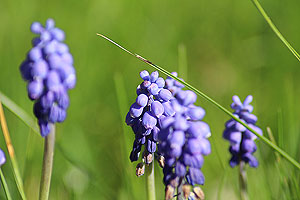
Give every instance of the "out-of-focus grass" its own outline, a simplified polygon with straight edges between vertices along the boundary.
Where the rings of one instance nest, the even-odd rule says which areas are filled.
[[[129,127],[124,128],[124,110],[126,105],[136,97],[135,90],[140,81],[138,71],[150,68],[96,37],[96,32],[103,33],[171,71],[176,71],[178,64],[178,44],[184,44],[187,53],[188,73],[188,81],[224,105],[230,105],[232,95],[236,94],[242,97],[252,94],[254,98],[254,112],[259,118],[258,125],[264,128],[270,126],[276,139],[284,149],[299,161],[299,118],[300,108],[297,103],[300,97],[299,64],[274,35],[253,6],[250,1],[184,1],[121,1],[96,0],[84,1],[39,1],[35,0],[21,1],[1,0],[0,5],[0,90],[12,99],[28,113],[32,116],[32,104],[27,97],[26,86],[19,73],[18,67],[30,47],[30,41],[33,37],[28,28],[33,20],[44,22],[49,17],[55,18],[58,27],[66,32],[66,42],[74,56],[78,79],[77,87],[70,92],[71,103],[66,121],[57,127],[57,139],[59,146],[55,152],[54,169],[50,195],[51,199],[145,199],[144,179],[135,177],[135,164],[130,163],[127,153],[131,148],[133,136]],[[37,199],[42,160],[43,142],[42,138],[35,134],[12,114],[6,111],[8,124],[25,183],[25,189],[29,199]],[[213,106],[199,98],[197,104],[205,108],[207,114],[204,120],[210,124],[214,144],[211,155],[206,157],[203,169],[206,180],[204,190],[208,199],[216,199],[224,171],[220,162],[227,164],[229,158],[228,143],[221,138],[225,122],[228,118]],[[272,151],[258,141],[259,152],[256,153],[260,161],[259,169],[248,168],[249,186],[250,197],[254,199],[276,199],[293,197],[298,190],[292,188],[290,193],[280,186],[276,160]],[[266,0],[262,4],[283,33],[296,49],[300,49],[299,26],[297,26],[300,16],[300,2],[295,0],[285,2]],[[226,165],[226,179],[219,199],[238,199],[238,184],[237,169],[231,169]],[[282,160],[286,172],[282,174],[289,187],[294,188],[299,184],[299,173]],[[128,102],[119,102],[116,94],[114,76],[117,71],[123,78],[123,85],[117,89],[123,90]],[[10,166],[5,164],[3,170],[14,199],[18,199],[17,192]],[[157,197],[163,197],[162,173],[156,167]],[[124,139],[127,135],[129,142],[124,145]],[[0,148],[6,144],[0,139]],[[0,191],[0,199],[4,198],[2,189]],[[117,83],[122,82],[117,76]],[[280,192],[287,194],[281,196]]]

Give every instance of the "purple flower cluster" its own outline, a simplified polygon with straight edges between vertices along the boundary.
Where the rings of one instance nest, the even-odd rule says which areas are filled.
[[[43,137],[47,136],[50,131],[50,123],[63,122],[66,117],[66,111],[69,105],[69,99],[67,91],[70,89],[74,88],[76,81],[76,77],[75,70],[73,66],[73,58],[69,51],[69,49],[67,45],[63,43],[65,36],[64,32],[60,29],[55,27],[55,23],[53,19],[48,19],[44,28],[39,22],[34,22],[31,26],[31,32],[40,35],[32,40],[32,48],[28,53],[25,61],[21,64],[20,69],[23,78],[28,82],[27,89],[29,98],[35,102],[34,107],[34,115],[38,118],[41,134]]]
[[[138,160],[141,149],[143,144],[145,146],[145,150],[144,155],[152,155],[156,150],[157,139],[160,128],[158,123],[158,119],[167,116],[173,116],[175,113],[171,106],[170,100],[173,98],[172,94],[168,89],[164,89],[165,83],[164,79],[160,77],[157,71],[152,72],[150,75],[148,71],[140,71],[140,77],[144,80],[137,88],[137,95],[136,102],[132,104],[128,113],[126,117],[126,121],[127,125],[131,126],[133,131],[135,134],[135,138],[132,151],[130,155],[130,159],[132,162]]]
[[[6,157],[2,149],[0,149],[0,168],[6,161]]]
[[[159,150],[165,158],[165,166],[163,170],[164,174],[164,182],[167,187],[171,186],[174,188],[182,181],[191,185],[200,184],[204,184],[204,176],[201,170],[204,162],[204,156],[210,154],[211,150],[210,143],[207,138],[210,136],[210,128],[205,122],[201,121],[205,115],[205,110],[194,105],[197,98],[195,92],[181,90],[176,93],[175,98],[171,102],[172,107],[176,114],[172,116],[164,117],[160,119],[161,132],[159,134]]]
[[[223,136],[226,140],[230,141],[230,146],[229,150],[232,155],[229,163],[232,168],[237,165],[242,161],[248,163],[252,167],[258,167],[258,161],[253,155],[257,148],[254,140],[258,137],[251,132],[242,125],[233,119],[228,120],[225,125],[226,127]],[[233,102],[230,107],[235,110],[233,114],[247,124],[258,133],[262,136],[262,131],[259,127],[255,126],[257,119],[255,115],[250,113],[253,111],[253,106],[249,104],[252,102],[253,98],[251,95],[248,95],[242,104],[238,96],[233,96]]]

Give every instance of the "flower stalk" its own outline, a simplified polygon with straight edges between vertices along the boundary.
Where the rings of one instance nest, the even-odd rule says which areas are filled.
[[[151,162],[148,166],[147,164],[145,169],[146,173],[145,171],[146,178],[146,182],[147,198],[149,200],[156,200],[155,193],[155,187],[154,170],[154,162]]]
[[[14,177],[20,194],[23,200],[26,200],[26,198],[24,190],[23,183],[19,169],[13,146],[11,140],[7,124],[5,117],[3,108],[1,100],[0,101],[0,118],[1,126],[5,140],[9,155],[11,160],[13,171]]]
[[[51,178],[53,165],[54,149],[55,145],[55,126],[52,124],[51,123],[50,129],[51,129],[49,134],[45,137],[44,152],[43,163],[41,180],[40,185],[40,189],[39,200],[48,200],[49,196],[50,186],[51,182]]]
[[[0,176],[1,182],[3,186],[3,187],[7,200],[12,200],[10,192],[7,184],[3,173],[1,167],[0,170]]]
[[[182,177],[179,181],[179,183],[177,187],[177,195],[176,199],[179,200],[184,200],[183,193],[183,188],[182,190],[183,184]]]
[[[245,168],[246,166],[244,161],[242,161],[240,162],[239,175],[239,179],[240,199],[243,200],[247,200],[249,199],[247,189],[247,176]]]

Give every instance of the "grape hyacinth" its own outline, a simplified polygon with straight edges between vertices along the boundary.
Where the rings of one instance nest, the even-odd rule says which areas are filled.
[[[251,132],[242,125],[233,119],[228,120],[225,125],[226,126],[225,130],[223,134],[224,139],[230,141],[230,146],[229,150],[232,156],[229,162],[230,166],[233,167],[237,165],[242,161],[249,164],[252,167],[258,167],[258,161],[253,155],[257,148],[254,140],[258,137]],[[242,104],[238,96],[233,96],[233,102],[230,107],[235,110],[233,114],[247,124],[258,133],[262,136],[262,130],[255,125],[257,118],[254,114],[250,113],[253,111],[253,106],[249,104],[252,102],[253,98],[251,95],[248,95]]]
[[[0,168],[6,161],[6,157],[2,149],[0,147]]]
[[[160,120],[161,131],[158,138],[159,140],[159,152],[165,157],[165,165],[163,169],[164,177],[164,183],[166,186],[166,199],[169,199],[173,196],[168,194],[181,184],[194,185],[199,184],[204,185],[204,176],[201,170],[204,162],[204,156],[210,154],[211,150],[210,143],[207,138],[211,135],[209,126],[206,122],[201,121],[205,115],[204,109],[193,104],[196,102],[197,97],[195,92],[181,90],[176,93],[175,99],[171,100],[172,109],[177,113],[172,116],[162,117]]]
[[[64,32],[60,29],[55,27],[55,23],[53,19],[48,19],[44,28],[39,22],[34,22],[31,26],[31,32],[40,35],[32,40],[32,48],[28,53],[25,61],[21,64],[20,69],[23,79],[28,82],[27,89],[29,98],[35,102],[34,107],[34,114],[38,119],[41,135],[44,137],[48,135],[50,131],[50,124],[53,124],[57,122],[63,122],[67,116],[66,112],[69,105],[69,97],[67,91],[70,89],[74,88],[76,81],[76,77],[75,70],[73,66],[73,58],[69,51],[69,49],[67,45],[63,43],[65,36]]]
[[[144,80],[137,88],[137,95],[136,102],[132,104],[128,113],[127,112],[126,121],[127,125],[131,126],[133,131],[135,134],[135,139],[133,145],[133,150],[131,151],[130,158],[131,162],[138,160],[141,149],[143,144],[145,147],[145,151],[143,156],[146,164],[152,163],[153,158],[153,153],[156,152],[157,143],[157,139],[160,128],[158,121],[161,117],[169,116],[173,116],[175,113],[171,106],[170,101],[173,97],[171,92],[165,88],[164,90],[165,82],[163,78],[159,77],[159,73],[155,71],[150,74],[145,70],[140,72],[140,77]]]

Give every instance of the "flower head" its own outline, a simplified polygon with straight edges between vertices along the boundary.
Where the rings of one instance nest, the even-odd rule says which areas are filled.
[[[155,152],[157,148],[158,134],[160,130],[160,127],[158,123],[159,119],[166,116],[171,116],[175,114],[174,110],[171,108],[170,101],[173,97],[170,91],[166,89],[164,89],[165,83],[164,79],[160,77],[157,71],[153,71],[150,75],[148,71],[144,70],[145,71],[140,72],[140,77],[144,80],[137,88],[137,97],[135,103],[132,104],[128,113],[127,112],[126,121],[127,125],[131,126],[133,131],[135,134],[135,138],[132,151],[130,155],[130,159],[132,162],[138,160],[141,149],[143,144],[145,146],[144,159],[146,163],[152,161],[152,159],[149,159],[149,155]]]
[[[230,146],[229,150],[232,156],[229,163],[231,167],[238,165],[242,161],[247,163],[252,167],[258,167],[258,161],[253,155],[257,148],[254,140],[258,137],[247,129],[241,124],[237,122],[233,119],[231,119],[226,122],[223,137],[230,142]],[[242,104],[238,96],[233,96],[233,102],[230,107],[235,110],[233,114],[247,124],[258,133],[262,135],[262,130],[255,125],[257,118],[254,114],[250,113],[253,111],[253,106],[249,104],[252,102],[253,98],[251,95],[248,95]]]
[[[27,54],[25,61],[21,64],[20,69],[23,79],[28,82],[27,89],[29,98],[35,102],[34,107],[34,114],[38,119],[38,123],[40,127],[41,134],[43,137],[47,136],[50,131],[49,123],[63,122],[66,117],[66,111],[69,105],[69,97],[67,91],[70,89],[74,88],[76,81],[76,77],[75,70],[73,66],[73,58],[69,51],[69,49],[67,45],[63,43],[65,36],[64,32],[60,29],[55,27],[55,23],[53,19],[48,19],[44,28],[39,22],[34,22],[31,26],[31,31],[39,36],[32,39],[32,49]]]
[[[196,102],[197,97],[195,93],[191,91],[178,90],[176,93],[175,98],[171,100],[171,106],[175,112],[175,115],[163,117],[159,120],[161,128],[159,136],[159,152],[165,157],[165,165],[163,170],[164,174],[164,182],[167,187],[171,186],[174,188],[178,185],[180,180],[183,180],[183,182],[193,186],[197,184],[204,184],[204,176],[201,170],[204,162],[204,156],[210,154],[211,150],[210,143],[207,138],[210,136],[210,128],[205,122],[201,121],[205,115],[204,109],[193,104]]]

